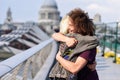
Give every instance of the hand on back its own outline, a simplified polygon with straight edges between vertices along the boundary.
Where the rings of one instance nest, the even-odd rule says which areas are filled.
[[[65,42],[68,47],[72,47],[76,45],[78,41],[74,38],[67,37],[67,40],[66,38]]]

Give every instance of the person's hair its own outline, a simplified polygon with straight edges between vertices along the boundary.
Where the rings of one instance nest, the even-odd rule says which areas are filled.
[[[95,33],[95,28],[93,23],[91,19],[90,20],[88,14],[84,12],[84,11],[79,8],[77,8],[73,10],[68,13],[67,15],[71,18],[76,30],[76,32],[81,34],[82,35],[88,35],[93,36]]]
[[[65,34],[69,33],[68,32],[68,25],[67,27],[68,21],[68,20],[71,18],[67,15],[63,17],[60,23],[60,33]]]

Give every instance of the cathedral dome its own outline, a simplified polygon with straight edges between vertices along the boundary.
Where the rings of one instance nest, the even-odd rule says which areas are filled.
[[[57,5],[55,0],[44,0],[44,2],[40,8],[39,15],[39,24],[43,30],[49,34],[53,33],[56,28],[56,25],[58,27],[60,19],[60,12],[58,10]]]
[[[49,7],[56,8],[57,8],[57,4],[56,4],[55,0],[45,0],[42,6],[40,7],[45,8]]]

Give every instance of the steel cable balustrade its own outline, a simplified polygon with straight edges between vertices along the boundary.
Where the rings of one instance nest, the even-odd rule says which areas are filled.
[[[5,60],[1,62],[0,63],[0,80],[17,80],[15,79],[20,80],[45,80],[47,77],[49,71],[54,61],[55,55],[57,51],[57,45],[55,41],[51,38],[52,39],[49,39],[40,43],[40,44],[33,47],[23,52],[16,55]],[[46,48],[46,46],[49,46],[50,49]],[[41,57],[38,57],[42,55],[46,55],[39,58]],[[47,54],[42,52],[44,52],[47,51]],[[44,47],[45,49],[42,51],[41,51]],[[52,45],[48,45],[50,44],[52,43]],[[41,60],[41,61],[39,60],[40,58]],[[22,74],[20,73],[23,72]],[[21,69],[22,67],[22,71]],[[45,59],[42,59],[43,58]],[[43,64],[40,64],[41,63]],[[24,67],[26,68],[23,68]],[[19,72],[20,71],[22,72]],[[19,74],[21,75],[18,75]]]

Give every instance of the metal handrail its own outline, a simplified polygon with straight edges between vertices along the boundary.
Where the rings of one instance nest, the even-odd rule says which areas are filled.
[[[9,72],[21,63],[28,59],[29,58],[33,55],[35,54],[43,48],[50,43],[54,41],[51,37],[50,39],[47,40],[42,42],[36,46],[33,47],[21,53],[17,54],[16,55],[9,58],[1,62],[0,63],[0,77],[4,76],[5,74]]]
[[[49,52],[49,55],[45,62],[44,63],[44,64],[41,68],[39,72],[38,72],[33,80],[49,80],[49,75],[48,77],[49,73],[49,72],[54,62],[56,53],[57,53],[58,47],[56,42],[55,41],[51,44],[55,47],[52,47],[51,52],[50,54]]]

